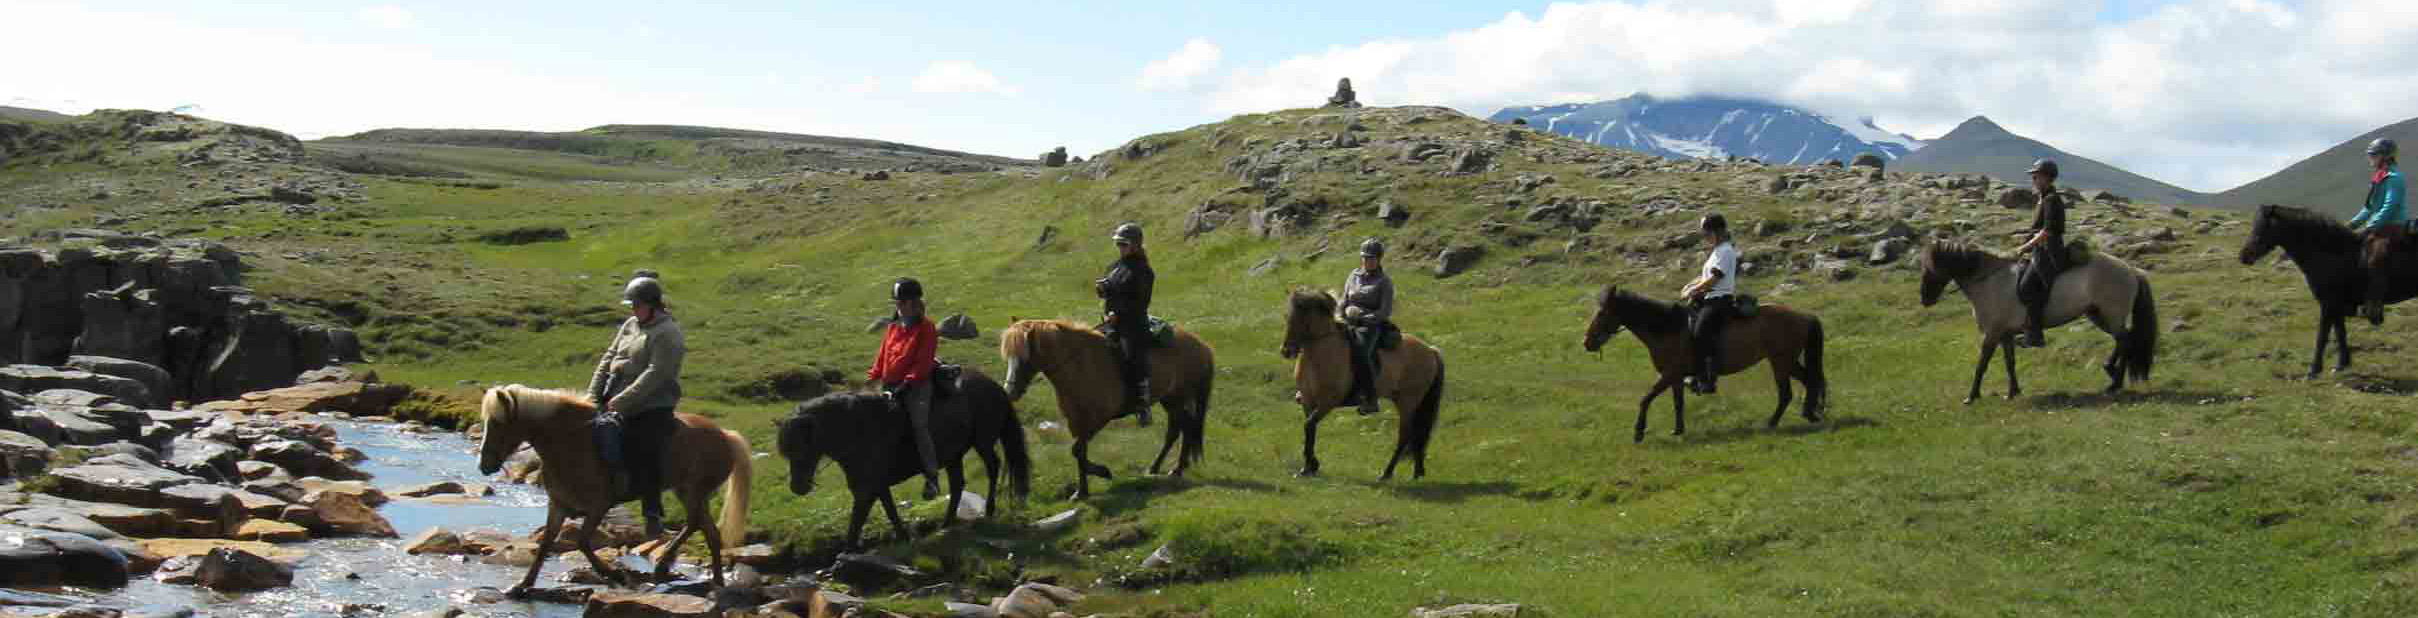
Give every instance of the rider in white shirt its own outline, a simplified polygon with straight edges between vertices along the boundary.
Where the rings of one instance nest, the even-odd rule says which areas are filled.
[[[1692,314],[1690,325],[1691,348],[1695,354],[1695,374],[1690,381],[1691,389],[1700,394],[1716,393],[1715,382],[1720,372],[1719,355],[1721,336],[1728,320],[1736,314],[1736,276],[1738,272],[1739,251],[1732,242],[1725,218],[1717,212],[1703,217],[1699,227],[1706,241],[1714,247],[1704,264],[1700,276],[1682,290],[1681,295],[1690,301]]]

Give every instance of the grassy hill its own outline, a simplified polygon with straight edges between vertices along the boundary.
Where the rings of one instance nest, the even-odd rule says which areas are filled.
[[[2021,353],[2027,396],[1960,405],[1977,347],[1962,299],[1922,309],[1907,260],[1872,265],[1864,256],[1891,227],[2009,247],[2030,214],[1966,199],[1944,179],[1897,172],[1875,182],[1845,170],[1654,160],[1424,107],[1259,113],[1139,139],[1071,168],[952,174],[904,172],[882,181],[817,170],[718,180],[592,180],[551,172],[559,159],[512,160],[518,149],[477,147],[480,181],[351,173],[365,197],[326,214],[179,207],[191,169],[72,162],[0,168],[0,199],[56,204],[43,215],[0,218],[0,236],[75,224],[209,236],[252,253],[249,281],[291,310],[357,324],[383,376],[471,397],[482,384],[579,385],[618,319],[617,285],[635,268],[661,270],[690,340],[686,409],[716,416],[770,452],[773,422],[791,406],[760,394],[790,374],[855,376],[870,359],[888,280],[907,274],[925,280],[935,315],[973,315],[986,338],[942,344],[941,355],[1001,373],[991,335],[1011,317],[1091,317],[1089,282],[1114,254],[1101,237],[1119,220],[1145,224],[1160,277],[1157,308],[1218,348],[1220,373],[1203,462],[1186,480],[1141,477],[1160,432],[1119,422],[1091,450],[1120,476],[1086,504],[1073,504],[1070,444],[1045,382],[1019,406],[1036,442],[1037,494],[1026,508],[966,530],[904,541],[869,527],[881,551],[993,593],[1019,577],[1052,576],[1093,593],[1082,614],[1397,617],[1413,606],[1466,601],[1519,602],[1541,615],[2409,615],[2418,598],[2418,455],[2407,414],[2418,371],[2407,366],[2413,314],[2355,333],[2361,368],[2312,383],[2285,379],[2305,365],[2313,309],[2289,265],[2237,263],[2244,222],[2226,211],[2082,206],[2073,224],[2151,271],[2167,332],[2155,381],[2118,395],[2097,394],[2106,337],[2078,328],[2052,329],[2049,349]],[[1593,293],[1607,284],[1667,297],[1702,259],[1687,232],[1715,208],[1748,233],[1746,286],[1767,300],[1817,312],[1829,326],[1830,422],[1761,427],[1774,401],[1763,368],[1728,378],[1722,396],[1689,398],[1692,434],[1672,438],[1668,397],[1655,403],[1649,440],[1631,445],[1628,428],[1651,376],[1638,342],[1623,335],[1596,356],[1578,349]],[[1427,480],[1377,483],[1396,417],[1333,416],[1320,434],[1325,477],[1296,480],[1302,429],[1280,345],[1284,294],[1294,285],[1337,286],[1352,266],[1340,253],[1366,235],[1392,240],[1402,326],[1444,349],[1451,371]],[[813,565],[829,558],[846,521],[845,491],[828,468],[816,495],[790,496],[777,458],[759,466],[751,525]],[[479,232],[531,225],[566,227],[569,241],[508,247],[479,242]],[[1434,255],[1446,247],[1481,247],[1486,255],[1466,273],[1433,276]],[[1080,528],[1048,536],[1019,525],[1070,507],[1084,510]],[[1176,571],[1141,571],[1137,564],[1163,544],[1182,557]],[[1373,216],[1386,203],[1412,213],[1399,229]],[[309,160],[243,173],[310,174]],[[938,611],[930,600],[885,602],[907,611]],[[912,519],[933,522],[939,505],[914,504]],[[109,198],[82,197],[97,182],[114,187]]]
[[[2055,158],[2060,166],[2060,185],[2083,190],[2106,189],[2131,199],[2164,204],[2209,204],[2209,196],[2147,178],[2095,160],[2064,152],[2044,143],[2009,132],[1985,117],[1976,116],[1918,150],[1894,163],[1892,169],[1921,173],[1981,173],[2021,187],[2029,183],[2025,173],[2034,160],[2045,157]]]
[[[673,125],[607,125],[574,132],[553,133],[520,131],[449,129],[383,129],[313,142],[313,149],[358,160],[402,160],[406,165],[467,158],[495,158],[494,154],[475,154],[458,149],[469,148],[532,151],[558,157],[572,157],[602,163],[687,170],[691,175],[725,173],[760,175],[803,169],[845,169],[868,170],[903,168],[927,171],[970,172],[1037,165],[1034,160],[981,155],[875,140]]]
[[[36,109],[5,106],[0,106],[0,121],[6,121],[36,123],[54,123],[68,121],[72,116],[51,111]]]
[[[2367,195],[2369,169],[2364,153],[2368,144],[2379,137],[2390,138],[2401,144],[2418,144],[2418,117],[2375,129],[2352,138],[2267,176],[2214,196],[2215,202],[2229,206],[2248,208],[2264,204],[2282,204],[2302,206],[2349,216],[2363,205]]]

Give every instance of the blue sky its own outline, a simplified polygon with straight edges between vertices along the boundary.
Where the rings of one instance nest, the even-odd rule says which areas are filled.
[[[1481,116],[1503,105],[1609,99],[1644,90],[1664,97],[1706,92],[1772,99],[1846,117],[1874,115],[1884,127],[1929,138],[1978,113],[2061,147],[2198,190],[2228,189],[2366,129],[2418,115],[2407,66],[2418,61],[2417,39],[2383,24],[2418,24],[2418,11],[2384,0],[2196,0],[2085,2],[2046,0],[1638,0],[1596,3],[1215,2],[1018,3],[765,1],[720,3],[389,0],[366,2],[62,2],[0,0],[0,13],[42,24],[7,41],[12,58],[56,57],[0,71],[0,104],[58,108],[199,106],[199,114],[317,137],[391,126],[568,130],[612,122],[697,124],[865,137],[1024,157],[1061,144],[1086,155],[1144,134],[1320,100],[1337,77],[1352,77],[1372,104],[1442,104]]]

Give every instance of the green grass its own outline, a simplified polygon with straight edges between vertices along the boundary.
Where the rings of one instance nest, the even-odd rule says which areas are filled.
[[[1977,347],[1962,298],[1918,308],[1915,273],[1899,263],[1835,284],[1812,274],[1750,273],[1746,285],[1767,299],[1820,313],[1829,328],[1830,421],[1811,427],[1791,413],[1777,431],[1761,427],[1774,402],[1764,368],[1728,378],[1721,396],[1689,398],[1690,434],[1672,438],[1668,397],[1656,402],[1645,444],[1627,438],[1650,373],[1638,342],[1624,335],[1596,356],[1578,350],[1593,291],[1608,282],[1664,297],[1691,275],[1695,250],[1660,250],[1696,216],[1620,209],[1589,234],[1547,229],[1525,245],[1476,230],[1481,219],[1521,223],[1502,183],[1522,172],[1555,174],[1550,192],[1635,205],[1659,194],[1719,205],[1737,220],[1884,219],[1917,207],[2003,242],[2028,213],[1903,203],[1873,208],[1792,202],[1722,173],[1657,172],[1614,181],[1588,178],[1589,163],[1539,163],[1506,156],[1500,171],[1440,178],[1373,145],[1350,155],[1387,173],[1358,175],[1351,164],[1294,178],[1293,195],[1319,194],[1360,219],[1285,240],[1251,238],[1242,222],[1189,241],[1178,233],[1185,212],[1211,199],[1257,203],[1222,166],[1248,138],[1283,140],[1323,130],[1286,111],[1151,138],[1176,145],[1095,181],[1074,168],[1021,176],[907,174],[886,183],[814,174],[772,191],[528,181],[488,190],[369,180],[370,201],[341,221],[231,220],[213,230],[235,239],[278,228],[274,252],[320,248],[374,253],[347,262],[306,264],[268,256],[250,281],[300,313],[356,316],[382,376],[469,398],[486,383],[581,386],[615,319],[618,283],[634,268],[660,269],[689,338],[685,409],[716,416],[767,452],[786,405],[733,394],[766,373],[804,368],[860,372],[877,343],[863,326],[883,313],[887,281],[906,274],[925,280],[935,316],[974,315],[986,338],[942,344],[941,356],[1000,372],[991,335],[1012,316],[1089,318],[1097,309],[1087,284],[1113,256],[1102,236],[1120,219],[1146,223],[1160,275],[1157,308],[1218,348],[1220,369],[1204,460],[1187,479],[1141,478],[1160,431],[1115,423],[1091,451],[1119,475],[1086,504],[1071,504],[1072,461],[1047,382],[1018,406],[1035,442],[1037,495],[999,520],[916,540],[893,539],[878,515],[866,531],[881,550],[995,592],[1022,576],[1054,576],[1093,595],[1080,612],[1281,616],[1400,615],[1416,604],[1520,602],[1547,615],[2408,615],[2418,604],[2418,456],[2405,415],[2418,372],[2405,366],[2411,317],[2403,310],[2384,329],[2355,328],[2362,366],[2346,376],[2301,383],[2314,310],[2289,266],[2237,264],[2238,223],[2149,259],[2163,318],[2189,325],[2166,336],[2155,380],[2114,396],[2098,394],[2106,337],[2074,328],[2053,330],[2049,349],[2020,353],[2027,396],[1960,405]],[[1301,412],[1290,404],[1290,366],[1278,356],[1282,297],[1291,285],[1337,286],[1352,265],[1338,254],[1366,234],[1394,238],[1402,326],[1445,350],[1450,376],[1426,480],[1375,481],[1394,436],[1395,416],[1333,415],[1320,432],[1325,477],[1299,480]],[[815,495],[791,496],[778,458],[759,461],[751,526],[811,557],[829,555],[844,532],[847,496],[829,465]],[[475,232],[531,224],[564,224],[572,240],[510,248],[477,244]],[[1422,258],[1451,243],[1485,243],[1490,254],[1473,272],[1436,280]],[[1748,242],[1747,251],[1794,258],[1853,238],[1802,231]],[[1376,135],[1490,133],[1501,129],[1448,120],[1406,127],[1371,123]],[[1417,216],[1401,231],[1364,220],[1374,199],[1410,205]],[[1085,524],[1055,537],[1016,524],[1079,507]],[[1163,543],[1190,560],[1171,572],[1140,572],[1138,563]],[[2123,226],[2177,226],[2230,214],[2194,212],[2188,222],[2160,210]],[[1256,278],[1243,272],[1273,255],[1284,264]],[[933,522],[939,505],[916,504],[910,519]],[[1563,254],[1563,241],[1582,235],[1592,248]],[[1985,392],[2004,392],[1994,367]]]

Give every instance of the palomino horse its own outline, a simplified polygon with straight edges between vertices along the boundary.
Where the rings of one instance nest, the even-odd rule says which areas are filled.
[[[518,594],[534,585],[566,516],[582,517],[579,548],[599,574],[620,580],[621,571],[604,563],[593,550],[599,523],[621,497],[612,495],[610,478],[595,447],[590,426],[598,410],[583,394],[530,388],[516,384],[488,389],[481,404],[484,428],[479,471],[493,475],[524,443],[532,446],[546,467],[542,480],[548,496],[547,520],[538,543],[537,556],[523,580],[511,590]],[[660,462],[663,485],[676,493],[690,519],[681,532],[654,558],[656,579],[665,578],[677,558],[678,547],[702,527],[712,562],[712,581],[717,587],[723,584],[721,551],[743,543],[751,472],[749,443],[737,433],[719,428],[708,418],[684,413],[676,415],[677,427],[665,441]],[[706,520],[708,497],[717,486],[726,489],[719,524]]]
[[[2044,330],[2084,317],[2115,339],[2115,347],[2102,367],[2111,380],[2106,392],[2121,390],[2128,375],[2135,380],[2148,380],[2154,361],[2159,326],[2148,276],[2115,257],[2094,252],[2088,261],[2080,261],[2057,277],[2044,316]],[[1979,357],[1965,404],[1976,400],[1994,350],[2003,347],[2009,387],[2006,398],[2019,396],[2013,337],[2024,328],[2025,309],[2017,297],[2016,261],[1976,247],[1935,241],[1921,253],[1921,303],[1925,308],[1937,303],[1948,283],[1955,283],[1970,302],[1982,337]]]
[[[1011,401],[1022,398],[1037,373],[1056,385],[1056,401],[1076,440],[1071,450],[1078,466],[1078,489],[1072,498],[1080,500],[1089,496],[1088,476],[1113,478],[1109,468],[1092,463],[1087,456],[1089,443],[1096,433],[1123,410],[1124,400],[1120,371],[1107,338],[1088,326],[1060,320],[1019,320],[1000,333],[1000,354],[1008,364],[1007,387]],[[1148,470],[1155,475],[1179,439],[1184,443],[1171,475],[1179,477],[1203,455],[1203,436],[1215,371],[1214,351],[1192,333],[1179,330],[1171,345],[1151,349],[1151,387],[1155,398],[1170,415],[1161,451]]]
[[[877,394],[835,393],[804,402],[778,425],[778,450],[790,463],[790,489],[799,496],[811,492],[821,460],[827,456],[841,467],[854,500],[847,540],[850,549],[861,547],[861,530],[875,501],[880,503],[901,540],[910,538],[889,488],[924,472],[909,420]],[[983,460],[989,480],[985,517],[999,502],[1000,457],[993,447],[1003,447],[1010,485],[1021,501],[1029,492],[1031,473],[1024,430],[1002,387],[989,377],[968,369],[956,383],[954,394],[934,397],[931,424],[935,456],[947,476],[951,493],[943,523],[953,521],[966,483],[962,459],[971,449]]]
[[[2253,264],[2279,246],[2304,275],[2307,286],[2320,304],[2319,325],[2314,354],[2307,376],[2314,379],[2322,369],[2329,332],[2335,339],[2338,357],[2337,371],[2350,367],[2352,350],[2347,341],[2346,320],[2365,299],[2371,278],[2359,257],[2364,238],[2335,219],[2300,208],[2266,204],[2259,209],[2250,233],[2239,255],[2243,265]],[[2400,276],[2384,298],[2390,304],[2418,297],[2418,281]],[[2418,259],[2410,252],[2396,252],[2392,262],[2397,272],[2418,272]]]
[[[1782,306],[1762,306],[1753,317],[1733,318],[1723,333],[1720,375],[1742,372],[1768,359],[1771,363],[1778,401],[1766,427],[1776,427],[1793,398],[1790,381],[1793,377],[1808,388],[1801,415],[1809,422],[1820,423],[1827,400],[1827,382],[1823,369],[1824,332],[1819,318]],[[1625,329],[1631,332],[1648,348],[1650,359],[1660,377],[1640,402],[1632,441],[1643,442],[1651,403],[1662,391],[1671,390],[1674,400],[1674,436],[1685,434],[1685,388],[1678,387],[1685,378],[1696,373],[1695,354],[1687,329],[1688,309],[1622,291],[1607,285],[1601,292],[1582,344],[1587,351],[1599,351],[1609,338]]]
[[[1297,288],[1290,296],[1287,327],[1280,354],[1295,361],[1294,376],[1298,392],[1297,399],[1305,414],[1303,455],[1305,463],[1296,476],[1314,476],[1321,465],[1314,453],[1318,426],[1328,413],[1353,393],[1352,351],[1345,336],[1345,327],[1336,317],[1337,300],[1329,293]],[[1406,333],[1395,348],[1380,351],[1380,375],[1374,376],[1376,396],[1393,400],[1398,415],[1397,442],[1380,480],[1391,480],[1398,462],[1407,456],[1413,461],[1413,479],[1423,478],[1428,445],[1438,418],[1444,383],[1444,362],[1439,350]]]

